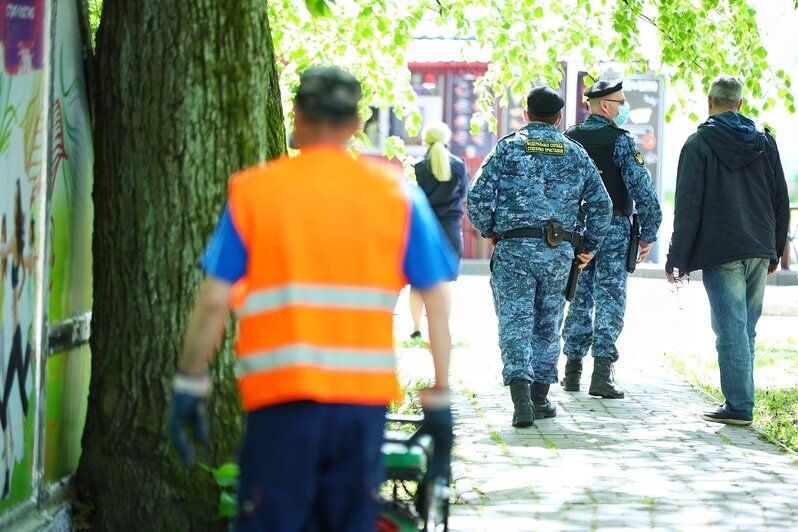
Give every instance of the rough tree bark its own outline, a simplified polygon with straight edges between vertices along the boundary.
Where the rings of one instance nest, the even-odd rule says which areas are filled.
[[[227,179],[232,172],[285,151],[285,134],[266,3],[262,0],[105,0],[98,34],[94,70],[95,149],[94,302],[91,346],[93,355],[89,405],[82,445],[83,452],[76,478],[74,526],[94,530],[209,530],[225,528],[216,516],[219,492],[210,474],[198,467],[185,471],[178,466],[165,435],[165,414],[171,393],[170,387],[188,316],[202,274],[196,265],[224,203]],[[228,339],[214,365],[214,393],[209,408],[212,443],[198,449],[198,460],[214,467],[234,459],[241,418],[231,367],[232,355]]]

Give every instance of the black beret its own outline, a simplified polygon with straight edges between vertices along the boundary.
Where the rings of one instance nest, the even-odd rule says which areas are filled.
[[[602,97],[622,90],[622,80],[602,80],[594,83],[592,86],[585,90],[584,95],[587,99]]]
[[[564,100],[557,92],[546,86],[536,86],[528,93],[527,100],[527,112],[530,114],[543,117],[552,116],[558,113],[564,105]]]
[[[300,82],[296,93],[295,102],[310,118],[335,123],[342,123],[357,117],[358,104],[362,96],[362,90],[359,81],[349,72],[334,66],[312,66],[303,71],[300,77]]]

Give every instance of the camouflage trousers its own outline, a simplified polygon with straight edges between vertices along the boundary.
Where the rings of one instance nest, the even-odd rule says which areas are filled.
[[[620,357],[615,343],[620,334],[624,324],[624,320],[628,274],[626,270],[626,258],[630,226],[628,218],[621,216],[613,216],[609,232],[594,258],[585,268],[579,278],[576,295],[569,307],[562,333],[563,343],[563,352],[568,359],[582,360],[591,348],[593,357],[609,357],[614,363]]]
[[[492,258],[491,284],[495,308],[498,320],[499,342],[503,365],[502,380],[506,386],[515,378],[545,384],[558,382],[557,366],[560,350],[560,330],[562,326],[565,301],[564,294],[572,252],[570,244],[564,244],[557,248],[549,248],[542,240],[514,239],[499,242]]]

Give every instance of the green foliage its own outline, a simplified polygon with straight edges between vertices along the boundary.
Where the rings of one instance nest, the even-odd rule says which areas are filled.
[[[743,112],[752,116],[781,107],[794,114],[795,104],[790,75],[770,64],[756,22],[756,12],[747,0],[624,0],[613,2],[590,0],[562,0],[555,2],[535,0],[304,0],[305,9],[298,8],[295,0],[269,1],[271,27],[281,72],[281,85],[287,128],[291,127],[291,99],[301,70],[314,63],[334,64],[350,69],[363,81],[365,97],[361,115],[365,119],[370,113],[366,106],[392,107],[411,135],[417,134],[421,121],[406,62],[409,42],[432,23],[444,33],[488,52],[492,63],[476,84],[477,108],[471,131],[478,131],[483,123],[495,131],[497,123],[495,105],[514,95],[525,94],[534,83],[544,82],[556,87],[563,81],[562,61],[580,61],[591,76],[598,77],[607,61],[617,63],[628,74],[639,72],[665,74],[669,80],[669,99],[674,102],[666,112],[666,120],[689,105],[689,95],[707,90],[710,80],[722,72],[740,77],[747,89]],[[404,145],[395,139],[385,143],[385,154],[406,163]],[[92,31],[98,27],[102,0],[88,0]],[[659,41],[660,57],[644,57],[642,43],[654,40]],[[692,102],[692,111],[700,103]]]
[[[237,506],[236,487],[240,474],[240,470],[238,465],[234,463],[225,463],[215,469],[203,464],[201,467],[213,475],[216,483],[220,490],[220,494],[218,512],[219,517],[225,518],[234,516],[237,512]]]
[[[291,126],[291,101],[301,71],[311,64],[334,64],[350,70],[363,82],[364,96],[360,116],[365,119],[369,115],[368,104],[385,108],[391,106],[398,117],[406,120],[406,127],[411,136],[418,133],[421,121],[415,102],[416,96],[409,81],[409,73],[405,61],[407,47],[416,28],[427,10],[427,2],[409,2],[346,0],[325,3],[331,16],[318,16],[320,10],[314,7],[326,2],[307,0],[308,10],[297,9],[294,0],[277,0],[269,2],[271,27],[281,75],[281,84],[287,129]],[[404,146],[400,138],[394,138],[385,144],[386,155],[404,160]]]
[[[86,0],[86,7],[91,38],[91,44],[93,50],[96,45],[96,34],[100,24],[103,0]]]
[[[646,0],[610,2],[590,0],[562,0],[556,3],[539,0],[452,0],[445,2],[426,0],[342,0],[326,3],[331,14],[327,19],[313,16],[322,0],[306,0],[309,13],[294,8],[291,0],[270,2],[275,43],[283,60],[286,107],[298,72],[312,62],[329,62],[352,68],[365,85],[367,102],[379,106],[393,105],[398,116],[407,120],[409,133],[413,134],[419,119],[405,66],[408,40],[419,33],[422,24],[434,23],[455,38],[466,40],[476,48],[488,51],[492,62],[485,75],[476,81],[477,109],[471,128],[474,133],[485,123],[494,131],[497,125],[495,106],[513,95],[523,94],[535,83],[544,82],[556,87],[563,81],[562,61],[580,61],[594,78],[600,75],[606,62],[618,64],[629,74],[639,72],[665,74],[670,81],[671,106],[666,113],[666,120],[690,103],[686,99],[697,91],[705,91],[713,77],[723,72],[740,77],[747,89],[743,112],[753,116],[781,105],[790,112],[796,112],[790,77],[781,69],[771,68],[756,22],[756,12],[746,0]],[[661,51],[660,57],[644,57],[642,41],[657,38]],[[386,144],[387,156],[403,158],[404,148],[392,141]]]
[[[683,94],[700,89],[706,90],[714,77],[722,73],[736,75],[744,84],[747,91],[743,112],[758,117],[760,109],[773,108],[776,103],[775,94],[789,112],[795,113],[795,106],[790,90],[791,78],[781,69],[773,70],[767,60],[767,52],[763,46],[756,21],[756,11],[744,0],[730,0],[726,2],[706,0],[700,3],[682,2],[660,2],[658,15],[650,20],[659,32],[663,63],[670,67],[668,72],[679,97],[665,115],[669,118],[678,107],[685,104]]]
[[[309,13],[315,17],[329,16],[331,12],[329,5],[327,4],[327,0],[304,0]],[[334,3],[334,0],[330,0],[330,3]]]

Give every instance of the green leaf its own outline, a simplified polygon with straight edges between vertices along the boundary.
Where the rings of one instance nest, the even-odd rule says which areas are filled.
[[[331,15],[331,10],[327,2],[328,0],[305,0],[305,3],[308,10],[313,17],[326,17]],[[329,0],[332,4],[336,0]]]
[[[231,517],[236,515],[238,509],[236,496],[234,494],[223,491],[220,493],[219,504],[219,508],[218,513],[219,517]]]
[[[545,14],[543,8],[539,6],[534,9],[534,16],[539,19],[543,18]]]
[[[234,463],[226,463],[215,470],[214,475],[218,486],[225,487],[234,486],[240,475],[240,469],[238,465]]]

